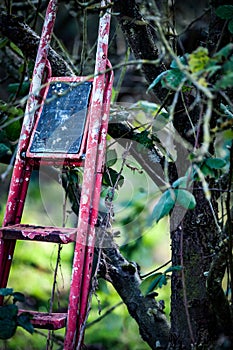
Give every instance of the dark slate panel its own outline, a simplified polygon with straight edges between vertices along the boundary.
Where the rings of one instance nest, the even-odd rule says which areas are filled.
[[[90,97],[92,82],[71,82],[58,81],[50,83],[45,103],[43,107],[30,149],[30,153],[48,153],[75,154],[79,152],[82,140],[87,114],[87,109]]]

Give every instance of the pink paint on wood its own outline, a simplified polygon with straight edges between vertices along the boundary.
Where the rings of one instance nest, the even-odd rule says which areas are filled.
[[[22,214],[29,181],[31,175],[32,167],[26,160],[25,156],[33,126],[35,122],[38,102],[38,98],[42,81],[43,74],[47,59],[48,50],[56,15],[57,7],[57,0],[50,0],[46,13],[46,17],[39,45],[29,93],[29,97],[27,102],[17,153],[10,186],[3,225],[7,226],[11,224],[16,224],[20,222]],[[5,287],[7,283],[10,268],[15,245],[15,240],[11,240],[5,241],[1,238],[0,245],[0,287]],[[0,303],[1,304],[3,300],[1,298]]]

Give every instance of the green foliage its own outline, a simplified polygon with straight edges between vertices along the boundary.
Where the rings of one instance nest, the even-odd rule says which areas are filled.
[[[181,57],[177,57],[177,61],[173,60],[170,66],[170,69],[162,73],[156,77],[149,87],[149,91],[159,83],[161,83],[162,87],[167,89],[176,90],[181,87],[183,92],[190,91],[192,84],[189,78],[190,73],[194,79],[198,84],[208,88],[212,91],[219,91],[219,89],[225,89],[233,86],[233,44],[229,43],[211,57],[207,49],[203,47],[199,47],[191,53]],[[233,27],[233,18],[229,23],[230,28]]]
[[[233,33],[233,6],[231,5],[221,5],[223,6],[219,6],[216,10],[216,13],[218,17],[225,20],[229,20],[228,24],[228,28],[231,33]]]
[[[166,71],[157,76],[153,82],[150,85],[148,89],[148,91],[149,91],[155,87],[160,81],[162,86],[163,87],[169,89],[175,90],[176,91],[179,86],[185,81],[185,76],[184,72],[179,69],[173,61],[170,67],[173,69],[171,69]],[[183,59],[180,60],[183,61]]]
[[[110,149],[112,150],[108,150],[107,154],[106,165],[108,167],[112,167],[117,161],[117,153],[115,149]]]
[[[205,164],[211,169],[221,169],[226,165],[226,161],[220,158],[208,158],[205,160]]]
[[[196,201],[193,195],[188,189],[188,183],[193,180],[189,175],[184,176],[178,179],[172,184],[171,188],[168,188],[161,196],[159,200],[156,204],[151,215],[151,219],[157,222],[169,214],[176,204],[181,206],[186,209],[194,209],[196,205]]]
[[[181,206],[186,209],[194,209],[196,205],[196,201],[194,196],[193,195],[193,194],[186,190],[182,189],[176,189],[178,190],[174,190],[174,191],[176,198],[176,202]]]
[[[208,65],[210,58],[208,54],[208,50],[206,48],[200,47],[188,56],[188,61],[189,67],[192,73],[195,73],[204,71]]]
[[[18,308],[16,304],[18,302],[22,302],[26,299],[23,294],[18,292],[14,292],[12,288],[0,288],[0,295],[5,297],[8,296],[13,298],[13,303],[11,304],[0,306],[0,339],[9,339],[14,335],[16,330],[19,325],[31,334],[35,331],[30,321],[30,315],[25,312],[19,315],[18,314]]]
[[[140,286],[140,289],[143,294],[143,295],[147,295],[155,290],[159,288],[161,288],[166,285],[169,278],[170,278],[170,274],[169,276],[168,273],[176,271],[181,271],[182,267],[180,266],[171,266],[162,273],[161,272],[157,272],[150,274],[144,279],[143,280]]]
[[[6,155],[11,155],[12,153],[10,147],[9,147],[5,144],[4,143],[0,143],[0,157],[4,157]]]
[[[170,212],[173,208],[175,204],[175,194],[173,190],[169,189],[162,194],[158,202],[155,206],[152,213],[152,220],[154,220],[157,222],[164,217],[170,213]]]
[[[116,170],[111,168],[107,168],[107,172],[106,170],[103,176],[103,180],[102,182],[103,186],[108,187],[114,187],[117,189],[123,185],[124,181],[124,176],[120,174],[119,176],[119,174]]]

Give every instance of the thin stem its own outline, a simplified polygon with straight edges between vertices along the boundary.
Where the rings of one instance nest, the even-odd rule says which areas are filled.
[[[190,316],[188,308],[187,292],[186,288],[185,279],[184,267],[183,250],[183,230],[181,230],[180,244],[181,260],[181,266],[183,267],[181,271],[182,282],[183,290],[183,296],[185,311],[187,319],[188,326],[191,340],[193,344],[194,345],[195,345],[195,341],[193,332],[192,327]]]
[[[233,240],[232,232],[233,228],[232,222],[231,205],[231,187],[233,176],[233,144],[231,145],[230,154],[230,163],[229,176],[228,189],[226,201],[226,206],[229,229],[228,231],[229,239],[229,244],[228,242],[229,248],[229,267],[230,279],[230,283],[231,291],[233,291],[233,275],[232,277],[233,271],[233,254],[232,256]],[[231,304],[233,301],[233,293],[231,293]]]
[[[124,304],[122,301],[114,305],[110,308],[103,314],[99,317],[93,321],[87,324],[86,327],[87,328],[88,328],[99,322],[111,313],[118,307]]]

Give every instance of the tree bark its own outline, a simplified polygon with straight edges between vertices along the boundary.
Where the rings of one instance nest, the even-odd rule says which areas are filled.
[[[200,186],[200,190],[194,190],[193,194],[195,195],[197,204],[196,208],[192,211],[188,211],[180,224],[171,232],[172,248],[172,265],[181,265],[183,268],[182,273],[174,272],[172,277],[171,316],[171,349],[175,350],[182,349],[191,349],[193,345],[203,349],[213,349],[213,341],[217,338],[216,321],[214,313],[211,307],[206,289],[206,276],[209,270],[212,259],[212,255],[215,249],[218,235],[212,212],[203,192]]]
[[[104,253],[107,257],[102,262],[101,275],[106,279],[111,282],[119,295],[125,303],[130,314],[136,321],[139,326],[139,330],[143,340],[147,342],[151,348],[155,350],[162,349],[166,349],[169,341],[169,336],[170,326],[162,309],[157,301],[152,296],[143,296],[140,290],[141,279],[136,264],[127,261],[120,253],[117,247],[111,247],[113,248],[104,249]]]
[[[21,50],[26,57],[35,60],[38,46],[40,38],[28,25],[22,22],[22,18],[17,17],[0,13],[0,35],[4,36],[17,45]],[[70,76],[74,74],[72,70],[65,60],[59,55],[50,47],[48,55],[48,58],[51,64],[53,76]]]

